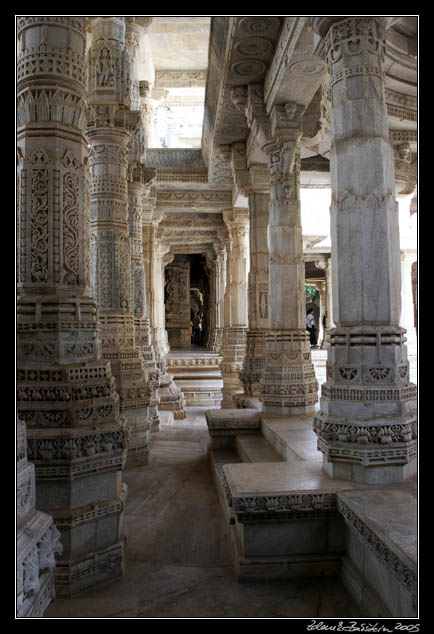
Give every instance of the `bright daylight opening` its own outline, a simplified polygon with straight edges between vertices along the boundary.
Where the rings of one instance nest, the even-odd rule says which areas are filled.
[[[153,133],[150,147],[159,148],[201,148],[201,142],[204,111],[205,87],[168,88],[168,94],[164,100],[155,110],[153,118]]]

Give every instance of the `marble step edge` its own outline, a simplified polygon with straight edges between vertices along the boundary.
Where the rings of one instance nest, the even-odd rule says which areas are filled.
[[[178,386],[184,394],[185,391],[206,391],[221,392],[221,388],[223,387],[223,382],[219,380],[219,383],[213,383],[207,380],[201,381],[182,381],[184,380],[176,382]]]
[[[234,448],[230,449],[225,448],[221,450],[210,450],[210,462],[220,504],[225,518],[226,534],[233,556],[233,564],[235,573],[239,581],[297,578],[315,576],[338,576],[340,568],[341,554],[337,553],[297,554],[276,556],[245,556],[237,524],[246,520],[243,516],[236,513],[229,503],[223,471],[225,464],[240,464],[240,458]],[[274,513],[274,521],[288,521],[296,517],[281,514],[277,517]],[[317,517],[322,520],[324,515]],[[254,517],[256,521],[260,518]]]
[[[208,410],[205,414],[209,433],[211,438],[219,436],[235,436],[241,433],[260,433],[260,412],[255,409],[222,408],[224,409]]]
[[[238,454],[242,462],[256,463],[263,462],[281,462],[285,460],[264,437],[257,434],[252,435],[248,434],[235,436],[235,446]]]
[[[234,448],[216,449],[209,448],[209,458],[211,471],[216,488],[220,505],[226,520],[226,525],[229,526],[235,522],[235,517],[233,512],[228,503],[228,499],[224,485],[223,470],[224,465],[230,463],[239,463],[240,459],[237,452]]]
[[[337,498],[337,510],[344,520],[348,528],[358,539],[395,578],[412,598],[414,605],[417,601],[418,583],[418,569],[417,560],[408,555],[392,537],[386,522],[379,529],[372,521],[372,510],[362,513],[351,507],[348,497],[344,492]],[[403,535],[408,530],[408,526],[403,528]],[[416,521],[413,530],[417,532]]]

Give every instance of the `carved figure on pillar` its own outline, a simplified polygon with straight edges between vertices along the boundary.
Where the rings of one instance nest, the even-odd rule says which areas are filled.
[[[416,387],[410,382],[404,329],[400,327],[400,249],[397,204],[395,199],[394,158],[389,138],[384,86],[384,61],[385,31],[382,17],[363,17],[333,18],[314,24],[324,39],[331,80],[332,105],[331,118],[332,147],[330,163],[332,186],[331,224],[333,291],[333,316],[336,327],[331,330],[327,366],[327,380],[322,387],[320,410],[314,421],[320,451],[324,454],[323,468],[330,476],[370,483],[403,481],[415,473],[417,448]]]

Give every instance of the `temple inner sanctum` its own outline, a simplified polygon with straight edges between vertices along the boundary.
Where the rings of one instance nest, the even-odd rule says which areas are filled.
[[[418,523],[417,264],[418,16],[15,16],[16,64],[16,618],[376,618],[417,619],[419,615],[418,570]]]

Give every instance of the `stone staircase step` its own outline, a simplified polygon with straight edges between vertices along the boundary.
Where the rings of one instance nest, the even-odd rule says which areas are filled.
[[[220,358],[217,354],[202,350],[184,350],[186,351],[175,350],[170,353],[168,361],[168,367],[170,372],[173,376],[176,384],[182,392],[187,406],[219,406],[222,400],[222,392],[223,382],[220,369]]]
[[[261,417],[261,432],[263,436],[268,442],[283,459],[287,461],[307,461],[322,462],[322,453],[317,450],[317,437],[312,428],[313,418],[311,415],[298,415],[300,416],[282,417]]]
[[[249,435],[237,436],[235,443],[236,449],[240,458],[244,462],[256,463],[269,462],[281,462],[285,460],[269,443],[264,437],[257,435]]]

